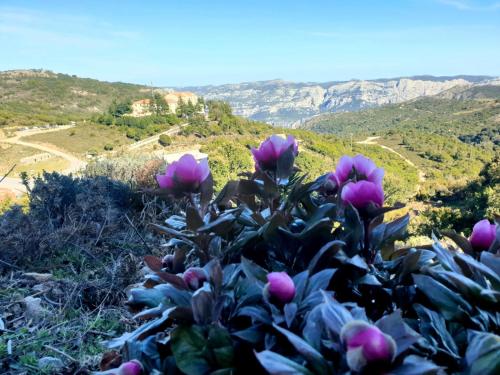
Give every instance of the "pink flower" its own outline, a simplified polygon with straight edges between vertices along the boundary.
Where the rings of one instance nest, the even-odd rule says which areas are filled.
[[[126,362],[121,365],[118,369],[118,375],[138,375],[142,374],[143,368],[141,364],[136,360],[131,360],[133,361]]]
[[[207,275],[206,273],[202,268],[198,267],[191,267],[184,272],[182,276],[184,281],[191,289],[196,290],[200,288],[207,279]]]
[[[473,248],[477,251],[483,250],[487,250],[491,245],[494,241],[496,237],[496,225],[491,223],[486,219],[485,219],[478,222],[474,225],[472,233],[469,240]]]
[[[381,184],[363,180],[356,182],[348,182],[343,188],[341,194],[341,198],[344,203],[349,203],[358,209],[364,208],[371,203],[379,207],[383,206],[384,200],[384,193]]]
[[[330,174],[329,178],[336,181],[337,185],[339,186],[351,179],[355,181],[366,180],[374,183],[381,184],[384,176],[384,170],[381,168],[377,168],[374,162],[365,156],[359,154],[354,157],[350,157],[345,155],[341,157],[337,165],[334,173]]]
[[[155,176],[160,188],[173,190],[172,189],[180,190],[183,192],[197,192],[201,184],[206,180],[210,173],[207,159],[203,159],[198,163],[194,157],[190,154],[184,154],[179,160],[168,165],[166,169],[166,173],[163,175],[159,174]]]
[[[379,328],[366,322],[358,320],[354,320],[346,324],[341,331],[341,338],[347,349],[347,362],[352,371],[359,371],[368,364],[376,362],[384,362],[391,363],[395,357],[396,349],[396,345],[392,337],[383,333]]]
[[[285,152],[291,148],[294,156],[298,156],[298,145],[294,137],[290,135],[285,139],[277,135],[273,135],[262,142],[258,149],[254,148],[251,149],[257,168],[261,170],[276,170],[277,166],[278,160]]]
[[[277,300],[282,303],[287,303],[292,301],[294,297],[296,292],[294,282],[286,272],[272,272],[267,275],[268,284],[267,282],[264,292],[269,295],[269,297],[275,298]]]

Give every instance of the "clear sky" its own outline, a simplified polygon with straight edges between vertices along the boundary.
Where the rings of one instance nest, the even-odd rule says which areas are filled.
[[[329,81],[356,78],[364,79],[428,74],[439,75],[474,74],[500,75],[500,1],[480,0],[326,0],[288,1],[258,0],[205,1],[183,0],[110,0],[88,1],[52,0],[48,1],[0,0],[0,70],[27,68],[40,68],[92,78],[167,86],[214,84],[273,79],[278,78],[296,81]]]

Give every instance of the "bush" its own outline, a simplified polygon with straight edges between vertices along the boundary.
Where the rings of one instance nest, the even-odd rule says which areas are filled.
[[[166,134],[161,134],[159,138],[159,144],[163,146],[164,147],[170,146],[172,144],[172,140],[171,137]]]
[[[384,222],[384,214],[394,208],[370,203],[360,205],[359,194],[352,199],[357,208],[345,201],[344,188],[379,186],[355,168],[348,177],[353,185],[336,185],[330,174],[306,183],[303,175],[290,175],[294,155],[289,147],[272,167],[264,157],[260,166],[269,170],[246,174],[243,179],[230,181],[212,201],[212,179],[207,177],[199,187],[184,194],[184,209],[167,219],[164,225],[153,225],[168,238],[164,259],[151,256],[144,257],[150,272],[143,285],[130,290],[128,303],[142,324],[134,331],[107,343],[110,348],[120,348],[124,360],[139,360],[147,373],[221,374],[238,373],[342,374],[347,373],[435,374],[440,373],[496,374],[500,366],[500,360],[497,355],[500,325],[497,309],[500,299],[500,260],[493,254],[500,243],[493,243],[488,251],[474,251],[468,240],[451,231],[446,234],[458,244],[446,247],[436,239],[434,245],[399,249],[394,246],[395,239],[404,238],[409,220],[408,214],[390,222]],[[182,187],[181,174],[173,169],[166,174],[177,190]],[[157,192],[163,197],[168,189]]]
[[[105,144],[104,146],[104,150],[107,151],[112,151],[114,147],[112,144]]]

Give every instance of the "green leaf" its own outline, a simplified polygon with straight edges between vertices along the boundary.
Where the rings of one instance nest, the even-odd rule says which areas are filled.
[[[214,298],[212,292],[208,283],[204,283],[203,287],[197,290],[193,295],[191,301],[191,305],[193,313],[194,318],[196,323],[202,325],[211,323],[213,319],[214,305]]]
[[[205,355],[207,341],[201,327],[193,325],[194,326],[179,326],[172,330],[170,340],[172,351],[176,361],[177,367],[183,372],[188,375],[197,375],[204,374],[210,371],[211,367],[206,358]]]
[[[223,214],[213,221],[207,224],[198,227],[198,232],[213,232],[219,235],[223,235],[228,232],[232,229],[232,225],[236,220],[236,216],[230,213],[228,214]]]
[[[453,240],[459,248],[463,250],[466,253],[472,256],[474,256],[474,251],[468,239],[457,233],[453,230],[443,230],[439,231],[445,236]]]
[[[481,251],[480,261],[496,273],[496,275],[500,277],[500,255],[491,253],[484,251],[482,253]]]
[[[266,270],[259,266],[255,263],[249,260],[244,257],[241,257],[241,265],[242,269],[245,274],[249,279],[261,282],[265,284],[267,283],[267,276],[268,272]]]
[[[500,373],[500,337],[492,333],[472,331],[468,331],[468,337],[469,345],[468,345],[465,357],[467,363],[469,367],[469,373],[472,375],[495,375]]]
[[[482,275],[488,279],[492,283],[493,289],[498,290],[500,289],[500,275],[497,275],[491,268],[467,255],[466,254],[456,253],[455,256],[456,261],[460,264],[460,266],[464,271],[464,275],[467,270],[467,267],[474,272],[478,273]],[[478,280],[475,281],[479,282]]]
[[[397,356],[404,352],[420,339],[421,336],[403,321],[400,309],[392,313],[383,317],[376,322],[376,326],[382,330],[385,333],[391,336],[395,341],[397,350],[396,355]]]
[[[467,313],[471,314],[472,307],[468,302],[451,290],[431,277],[426,275],[414,274],[413,279],[419,290],[427,296],[427,297],[436,308],[440,310],[446,319],[452,319],[463,320],[466,316]]]
[[[337,335],[339,335],[342,328],[345,324],[353,319],[351,313],[341,304],[334,299],[329,295],[323,291],[323,295],[324,303],[322,309],[322,315],[324,324],[328,327],[330,331]]]
[[[326,269],[319,272],[310,277],[308,281],[306,290],[305,294],[308,295],[314,291],[322,290],[326,290],[329,284],[331,279],[335,273],[337,269]]]
[[[211,348],[218,366],[223,368],[232,367],[233,363],[234,355],[234,350],[231,339],[230,335],[226,329],[221,327],[215,326],[210,326],[209,330],[208,339],[208,344],[209,348]]]
[[[313,375],[313,373],[306,368],[299,364],[283,356],[267,350],[255,354],[259,362],[270,375],[295,375],[299,374],[308,375]]]
[[[190,230],[194,231],[203,225],[203,220],[201,216],[200,217],[200,212],[194,207],[192,205],[188,205],[186,209],[186,220],[187,228]]]
[[[320,374],[324,374],[328,373],[328,364],[321,354],[308,343],[304,340],[298,336],[291,332],[273,323],[274,328],[284,335],[297,351],[309,362],[311,366],[316,372]]]
[[[321,267],[321,262],[324,258],[326,260],[336,254],[339,250],[345,246],[345,242],[336,240],[327,243],[320,248],[320,249],[312,259],[309,264],[308,268],[309,272],[315,272],[317,268]]]
[[[451,335],[447,330],[446,323],[442,315],[419,304],[415,304],[414,308],[419,318],[419,322],[420,332],[431,342],[436,341],[440,348],[456,359],[460,358],[457,345]]]
[[[410,355],[406,357],[401,365],[391,370],[390,373],[392,375],[436,375],[443,374],[443,368],[428,360],[422,357],[414,355]]]

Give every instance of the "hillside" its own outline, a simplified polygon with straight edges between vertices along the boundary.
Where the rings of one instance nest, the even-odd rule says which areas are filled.
[[[368,80],[354,80],[342,82],[308,83],[299,83],[276,80],[212,86],[187,87],[181,89],[194,92],[208,99],[224,100],[230,103],[236,114],[277,125],[286,126],[295,125],[313,116],[326,112],[345,112],[381,106],[386,104],[403,102],[423,96],[435,95],[456,87],[464,88],[484,82],[490,81],[493,77],[481,76],[463,76],[447,77],[418,76],[388,79]]]
[[[500,211],[500,203],[497,198],[500,194],[500,186],[494,177],[500,155],[500,87],[496,85],[476,85],[468,88],[453,88],[435,97],[423,98],[399,104],[388,105],[378,108],[349,113],[325,114],[315,117],[304,124],[303,128],[323,134],[335,135],[358,144],[376,146],[392,152],[407,160],[419,170],[419,193],[417,200],[430,201],[432,207],[428,207],[423,216],[434,224],[455,226],[457,222],[470,223],[478,216]]]
[[[42,70],[17,70],[0,72],[0,127],[22,125],[20,126],[38,125],[46,123],[57,123],[62,124],[74,120],[86,119],[95,114],[103,112],[107,109],[113,100],[121,101],[143,97],[149,93],[151,89],[144,86],[118,82],[105,82],[93,79],[85,78]]]
[[[477,141],[468,143],[479,143],[488,149],[500,144],[499,126],[500,122],[500,86],[492,85],[482,85],[459,90],[455,88],[445,92],[435,97],[423,98],[403,103],[383,106],[378,108],[349,113],[323,114],[309,120],[301,127],[318,132],[342,135],[348,137],[352,134],[357,137],[372,135],[380,135],[389,131],[396,132],[421,131],[467,139],[482,133],[488,135]]]

